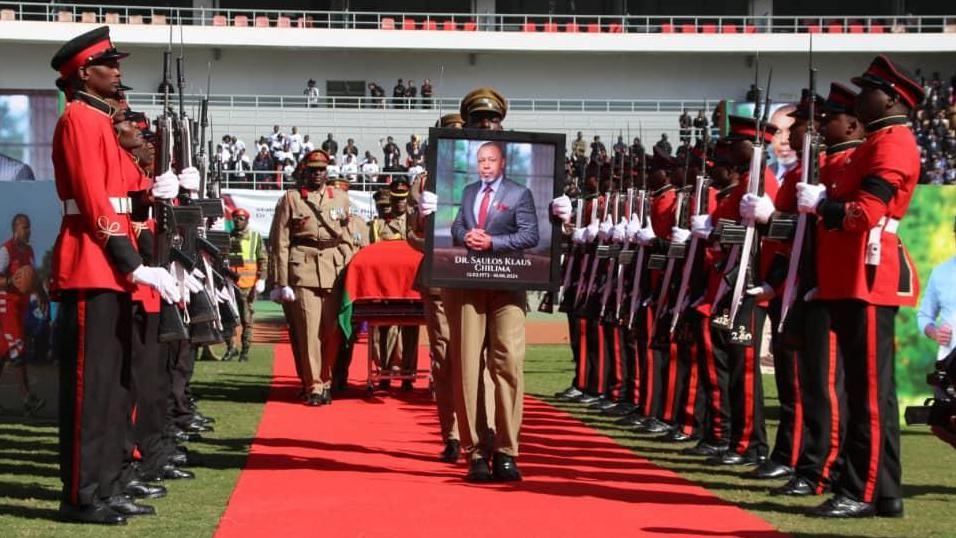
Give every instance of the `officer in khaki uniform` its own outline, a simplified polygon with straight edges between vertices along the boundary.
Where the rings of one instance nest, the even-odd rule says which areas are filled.
[[[373,349],[376,353],[375,357],[384,368],[388,368],[393,374],[413,375],[417,367],[418,327],[393,327],[381,327],[373,333]],[[389,196],[390,212],[384,219],[374,219],[370,230],[371,242],[405,240],[407,225],[406,209],[409,192],[409,183],[403,179],[395,179],[389,186]],[[413,384],[411,378],[402,381],[402,390],[411,390]],[[387,380],[383,380],[380,385],[384,388],[390,384]]]
[[[256,296],[264,291],[267,260],[263,239],[257,231],[248,229],[249,211],[239,208],[231,213],[234,226],[230,239],[230,253],[242,255],[243,265],[238,268],[239,279],[237,285],[240,291],[236,298],[241,320],[241,351],[236,351],[231,334],[226,342],[227,350],[222,360],[228,361],[237,357],[240,362],[247,361],[253,329],[253,306]]]
[[[299,170],[299,187],[286,191],[277,204],[270,234],[274,290],[273,295],[285,303],[291,338],[298,362],[298,371],[308,405],[315,406],[331,403],[331,371],[342,340],[337,325],[337,315],[341,299],[341,287],[336,285],[346,262],[343,243],[351,248],[352,238],[348,228],[350,206],[347,193],[326,184],[326,169],[331,158],[323,150],[316,150],[308,154]]]
[[[349,215],[346,227],[351,239],[350,243],[343,242],[339,247],[344,257],[346,266],[360,249],[369,244],[369,228],[365,221],[353,208]],[[353,354],[354,344],[358,336],[359,331],[353,326],[351,338],[342,342],[334,365],[333,382],[333,390],[345,390],[347,386],[348,374]],[[346,177],[341,177],[330,181],[337,190],[347,193],[350,187],[350,183]],[[342,273],[337,287],[341,286]]]
[[[518,454],[518,439],[523,410],[526,297],[525,291],[443,289],[442,295],[449,323],[450,355],[455,375],[455,397],[461,442],[471,461],[465,480],[473,482],[522,480],[514,459]],[[461,110],[467,128],[499,130],[507,111],[507,100],[494,88],[478,88],[470,92],[462,99]],[[480,391],[483,367],[487,369],[492,379],[488,389],[494,391],[495,409],[495,434],[491,449],[481,446],[479,432]],[[422,192],[422,214],[429,215],[437,206],[437,196],[431,192]]]

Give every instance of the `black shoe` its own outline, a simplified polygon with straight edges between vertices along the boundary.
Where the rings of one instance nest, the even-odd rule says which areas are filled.
[[[591,403],[587,405],[587,409],[592,410],[599,410],[603,408],[608,402],[607,398],[603,395],[599,395],[596,400]]]
[[[630,415],[635,410],[635,406],[632,404],[624,402],[620,402],[607,409],[601,410],[603,415],[614,417],[622,417]]]
[[[198,412],[193,413],[193,420],[206,424],[212,424],[216,422],[216,419],[212,417],[206,416]]]
[[[580,396],[584,393],[572,386],[563,391],[555,393],[554,396],[555,398],[563,400],[572,400]]]
[[[137,480],[132,480],[126,484],[123,491],[127,495],[141,499],[147,498],[152,499],[165,497],[167,493],[166,488],[160,485],[153,485]]]
[[[105,500],[106,504],[114,511],[126,517],[135,516],[156,515],[155,507],[148,505],[141,505],[134,502],[132,498],[126,495],[116,495]]]
[[[492,472],[494,480],[500,482],[521,481],[522,477],[520,472],[513,457],[502,453],[496,452],[493,457]]]
[[[596,407],[592,404],[591,409],[597,409],[601,414],[605,414],[605,412],[617,406],[617,402],[610,400],[606,400],[600,405]]]
[[[58,517],[65,522],[111,525],[123,525],[127,524],[127,518],[123,515],[115,511],[106,504],[98,501],[93,504],[87,505],[75,505],[64,503],[59,504]]]
[[[873,504],[857,501],[846,496],[840,495],[835,496],[816,507],[810,509],[807,515],[814,517],[829,518],[859,518],[872,517],[878,514]]]
[[[306,405],[310,406],[315,407],[319,406],[323,404],[322,397],[322,393],[313,393],[308,396],[306,401]]]
[[[332,394],[331,389],[324,389],[320,395],[320,400],[322,405],[332,405]]]
[[[572,400],[574,402],[585,405],[589,405],[594,403],[598,401],[600,397],[590,395],[586,393],[582,393],[582,395]]]
[[[460,442],[456,439],[451,439],[445,442],[445,448],[439,456],[439,461],[450,463],[454,463],[458,460],[460,452]]]
[[[413,389],[413,382],[410,380],[403,380],[401,386],[401,390],[406,392],[414,390]]]
[[[237,358],[238,362],[248,362],[249,358],[249,353],[247,349],[243,349],[239,354]]]
[[[645,421],[642,424],[635,428],[635,433],[644,434],[658,434],[671,431],[672,426],[656,418],[652,418]]]
[[[815,487],[809,481],[799,476],[793,475],[787,483],[779,487],[773,488],[768,492],[773,496],[808,496],[816,494]]]
[[[188,433],[202,433],[211,432],[215,429],[210,425],[197,421],[193,421],[184,426],[184,431]]]
[[[23,400],[24,415],[28,417],[33,417],[47,404],[46,400],[31,393]]]
[[[687,434],[683,432],[681,428],[674,428],[672,431],[656,439],[657,440],[662,442],[679,443],[695,441],[699,439],[699,435],[693,434]]]
[[[494,478],[489,467],[487,458],[478,458],[476,459],[472,459],[467,473],[465,477],[465,481],[478,483],[489,482]]]
[[[686,455],[712,457],[719,456],[725,453],[730,448],[726,445],[715,445],[705,442],[701,442],[694,446],[682,449],[680,453]]]
[[[751,479],[767,480],[791,477],[794,471],[792,467],[780,464],[769,458],[753,470],[746,473],[742,476]]]
[[[386,379],[387,380],[380,380],[379,383],[379,389],[384,390],[388,390],[390,387],[390,381]]]
[[[238,355],[238,351],[234,348],[228,348],[225,353],[221,359],[221,361],[225,362],[232,361]],[[209,360],[207,359],[200,359],[203,360]]]
[[[190,432],[179,430],[174,433],[174,438],[177,443],[181,443],[194,442],[202,440],[202,436],[198,433],[194,432]]]
[[[614,421],[615,425],[630,427],[636,427],[640,426],[650,418],[642,415],[638,412],[634,412]]]
[[[176,453],[168,458],[168,463],[169,463],[178,467],[186,467],[190,466],[194,464],[191,460],[190,456],[184,453]]]
[[[181,469],[171,464],[166,464],[158,471],[148,474],[144,474],[142,478],[144,481],[153,482],[164,480],[170,480],[191,479],[195,478],[195,474],[190,471]]]
[[[766,461],[765,457],[752,454],[742,455],[732,450],[728,450],[721,455],[710,458],[705,461],[711,465],[728,465],[732,466],[743,465],[759,465]]]
[[[876,515],[880,517],[902,518],[904,514],[903,506],[903,502],[901,498],[880,498],[875,502]]]

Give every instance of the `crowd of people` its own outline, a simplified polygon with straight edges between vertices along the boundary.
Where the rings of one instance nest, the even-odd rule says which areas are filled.
[[[931,77],[923,77],[918,74],[927,97],[923,104],[914,111],[913,126],[920,146],[922,169],[920,184],[956,184],[956,74],[947,80],[940,78],[939,73],[933,73]]]
[[[367,95],[359,96],[342,96],[346,106],[353,106],[357,103],[362,106],[378,108],[413,109],[434,109],[434,88],[429,78],[424,79],[419,87],[413,79],[403,79],[399,78],[393,87],[390,102],[386,97],[386,90],[378,83],[374,81],[367,82]],[[318,107],[322,102],[320,92],[314,79],[309,79],[303,92],[306,97],[306,105],[311,108]]]
[[[348,138],[341,148],[331,132],[326,137],[317,147],[308,134],[302,136],[296,126],[292,126],[289,134],[284,133],[279,125],[275,125],[271,133],[260,137],[252,149],[252,158],[244,142],[234,135],[225,134],[217,146],[214,161],[229,186],[237,188],[250,187],[258,189],[280,189],[292,180],[292,175],[304,157],[316,149],[321,149],[329,155],[330,159],[328,174],[332,177],[344,176],[354,183],[361,177],[363,183],[373,184],[390,181],[380,175],[406,175],[413,176],[424,171],[427,145],[417,134],[412,134],[404,145],[404,152],[391,135],[380,141],[375,153],[382,153],[382,162],[368,149],[361,153],[353,138]]]

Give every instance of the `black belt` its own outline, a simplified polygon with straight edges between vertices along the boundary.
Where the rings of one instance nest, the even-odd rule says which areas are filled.
[[[342,239],[317,240],[319,239],[293,239],[290,243],[294,246],[306,246],[321,249],[336,248],[342,243]]]

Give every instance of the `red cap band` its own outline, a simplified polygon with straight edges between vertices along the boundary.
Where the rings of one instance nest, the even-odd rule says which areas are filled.
[[[98,42],[84,49],[75,55],[60,67],[59,72],[63,78],[67,78],[77,71],[81,67],[83,66],[96,55],[112,48],[112,44],[110,40],[106,39]]]

